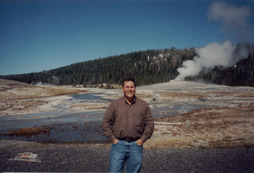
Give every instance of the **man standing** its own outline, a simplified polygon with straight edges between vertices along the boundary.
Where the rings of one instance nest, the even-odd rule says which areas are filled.
[[[124,97],[118,99],[112,102],[109,106],[104,116],[103,123],[103,131],[106,136],[109,137],[112,142],[110,157],[110,172],[123,172],[124,166],[126,162],[126,172],[139,172],[142,163],[143,151],[143,143],[152,136],[153,131],[154,127],[154,120],[150,109],[148,105],[144,100],[140,99],[135,96],[136,84],[133,78],[125,78],[122,83],[122,88]]]

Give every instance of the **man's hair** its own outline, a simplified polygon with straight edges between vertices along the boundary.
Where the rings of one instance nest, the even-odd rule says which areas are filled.
[[[124,78],[122,82],[122,87],[124,87],[124,82],[127,82],[132,81],[133,82],[135,87],[136,87],[136,83],[134,79],[130,77],[126,78]]]

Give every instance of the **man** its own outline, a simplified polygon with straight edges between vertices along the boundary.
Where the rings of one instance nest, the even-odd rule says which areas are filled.
[[[140,99],[135,96],[136,84],[133,78],[125,78],[122,83],[123,97],[112,102],[109,106],[104,116],[103,123],[103,130],[105,135],[111,139],[112,143],[110,158],[110,172],[123,172],[124,166],[126,162],[126,172],[139,172],[142,163],[143,151],[143,143],[152,136],[153,131],[154,127],[154,120],[150,109],[148,105],[145,101]]]

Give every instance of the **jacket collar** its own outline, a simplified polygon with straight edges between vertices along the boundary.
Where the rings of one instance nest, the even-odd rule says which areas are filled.
[[[137,98],[134,94],[134,97],[130,105],[135,104]],[[125,103],[129,105],[129,104],[126,98],[124,96],[123,99],[125,102]]]

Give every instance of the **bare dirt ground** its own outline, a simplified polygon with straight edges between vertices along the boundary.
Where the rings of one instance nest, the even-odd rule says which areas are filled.
[[[155,130],[152,138],[145,143],[145,148],[165,148],[202,147],[206,148],[235,147],[254,147],[254,88],[250,87],[232,87],[194,82],[178,81],[171,81],[168,83],[137,87],[137,96],[147,101],[152,109],[159,109],[161,114],[165,116],[156,117],[155,126]],[[59,104],[71,94],[76,94],[84,92],[91,92],[106,93],[100,95],[106,99],[114,99],[121,96],[121,90],[117,89],[113,90],[93,89],[81,89],[64,87],[44,86],[33,86],[18,82],[4,80],[0,80],[0,116],[7,116],[29,114],[51,110],[54,106]],[[105,111],[108,104],[104,103],[94,103],[81,103],[73,105],[69,105],[69,108],[83,111],[100,110]],[[195,109],[187,112],[185,108],[191,105],[188,104],[197,105]],[[173,105],[180,105],[184,102],[184,106],[177,109]]]

